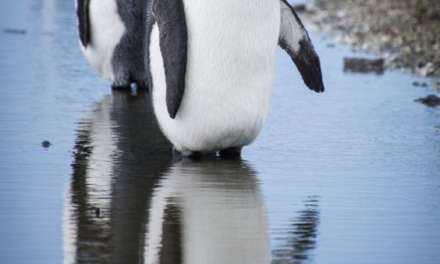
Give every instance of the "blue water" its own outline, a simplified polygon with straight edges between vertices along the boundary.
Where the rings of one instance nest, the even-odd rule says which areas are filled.
[[[198,162],[173,160],[169,152],[169,145],[160,133],[152,115],[148,95],[115,92],[85,63],[76,40],[73,0],[13,1],[3,1],[0,5],[0,80],[3,86],[0,101],[0,263],[136,263],[154,259],[169,263],[227,263],[440,263],[440,249],[440,111],[413,101],[432,92],[432,88],[412,87],[413,80],[431,83],[431,79],[423,79],[398,72],[388,72],[383,75],[345,74],[342,65],[344,56],[359,56],[343,46],[327,47],[329,41],[314,33],[312,37],[323,64],[326,92],[320,96],[306,89],[289,57],[280,50],[270,115],[262,133],[256,142],[244,150],[242,161],[203,160]],[[27,34],[8,34],[4,29],[25,29]],[[53,145],[47,150],[40,145],[45,139]]]

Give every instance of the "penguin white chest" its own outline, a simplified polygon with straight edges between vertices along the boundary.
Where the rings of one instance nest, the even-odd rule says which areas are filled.
[[[81,46],[86,58],[90,64],[94,67],[107,79],[114,80],[114,76],[112,62],[113,54],[116,47],[119,43],[125,31],[125,27],[119,15],[116,0],[90,0],[89,15],[91,30],[91,44],[86,47]]]
[[[268,0],[183,0],[188,34],[187,66],[185,91],[179,111],[175,119],[171,119],[167,111],[166,102],[166,79],[160,47],[159,31],[156,25],[153,29],[150,47],[151,70],[153,79],[153,101],[156,115],[163,131],[179,151],[213,151],[233,147],[239,147],[250,144],[257,136],[261,129],[266,117],[269,105],[280,22],[280,1]]]

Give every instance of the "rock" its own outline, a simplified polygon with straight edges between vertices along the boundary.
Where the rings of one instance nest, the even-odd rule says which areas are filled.
[[[52,145],[50,141],[44,140],[46,141],[42,141],[41,146],[46,149],[50,147]]]
[[[417,73],[418,73],[423,76],[428,76],[434,73],[435,69],[433,63],[429,62],[430,63],[419,63],[417,66],[417,70],[416,68]]]
[[[344,72],[348,72],[367,73],[374,72],[380,74],[384,73],[385,67],[385,63],[384,59],[377,59],[355,58],[344,58]]]
[[[427,97],[418,99],[416,101],[424,104],[430,107],[436,107],[440,105],[440,97],[436,95],[428,95]]]
[[[424,82],[422,82],[414,81],[412,84],[413,86],[418,87],[423,87],[425,88],[429,86],[428,83]]]

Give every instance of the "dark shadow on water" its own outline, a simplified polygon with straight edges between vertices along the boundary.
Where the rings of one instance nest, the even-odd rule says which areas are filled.
[[[304,202],[306,208],[299,212],[299,216],[291,221],[290,227],[288,228],[286,238],[282,241],[283,243],[282,247],[273,250],[272,252],[274,260],[273,260],[272,264],[280,264],[285,263],[285,264],[308,263],[308,259],[310,252],[316,247],[318,232],[318,228],[320,220],[319,203],[319,198],[312,196],[307,198]]]

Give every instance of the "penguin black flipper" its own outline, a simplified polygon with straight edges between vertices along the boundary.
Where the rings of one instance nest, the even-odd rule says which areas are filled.
[[[89,15],[89,10],[90,0],[77,0],[77,13],[78,21],[79,33],[81,42],[84,47],[87,47],[90,42],[91,38],[91,27]]]
[[[185,82],[187,63],[187,44],[188,38],[183,0],[154,0],[152,8],[154,18],[157,24],[159,31],[160,50],[162,55],[166,78],[166,99],[167,107],[170,117],[174,119],[176,116],[182,101],[185,88]]]
[[[320,63],[320,60],[314,48],[306,29],[291,5],[285,0],[281,0],[281,24],[280,29],[279,44],[289,55],[297,67],[302,76],[304,83],[312,90],[319,93],[324,91],[324,87]]]

